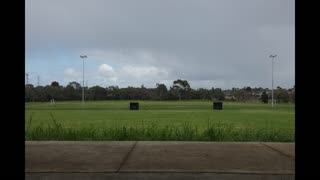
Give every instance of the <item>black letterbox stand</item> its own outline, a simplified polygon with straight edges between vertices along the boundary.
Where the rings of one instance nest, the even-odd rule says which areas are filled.
[[[214,102],[213,105],[213,109],[222,110],[222,102]]]
[[[139,110],[139,103],[135,102],[130,102],[130,110]]]

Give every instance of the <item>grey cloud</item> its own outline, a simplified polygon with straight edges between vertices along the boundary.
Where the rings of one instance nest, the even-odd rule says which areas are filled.
[[[97,51],[106,52],[108,57],[114,54],[108,61],[114,64],[128,65],[155,66],[166,70],[169,74],[169,79],[174,80],[178,78],[184,78],[194,82],[199,81],[198,85],[215,82],[229,88],[234,84],[239,85],[257,84],[257,86],[269,87],[270,62],[267,56],[271,53],[277,53],[279,58],[277,60],[280,82],[289,86],[294,85],[294,1],[290,0],[166,0],[70,0],[27,0],[26,5],[26,44],[27,52],[31,57],[38,52],[47,51],[52,48],[63,48],[72,52],[87,51],[94,55],[104,57],[103,53],[97,53]],[[141,52],[146,53],[147,57],[142,56]],[[156,84],[150,80],[150,84]]]

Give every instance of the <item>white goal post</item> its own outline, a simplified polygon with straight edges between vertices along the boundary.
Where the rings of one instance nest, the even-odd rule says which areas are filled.
[[[55,100],[53,99],[51,99],[50,102],[50,104],[55,104]]]
[[[268,104],[271,104],[272,102],[273,101],[269,99],[268,102]],[[277,100],[276,99],[273,100],[275,105],[276,103],[277,105]]]

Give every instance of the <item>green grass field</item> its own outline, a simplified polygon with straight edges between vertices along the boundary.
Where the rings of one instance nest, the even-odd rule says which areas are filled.
[[[294,104],[278,104],[272,109],[270,104],[254,103],[223,102],[223,110],[213,110],[211,101],[145,101],[133,101],[140,103],[140,111],[129,111],[129,101],[95,101],[87,102],[82,106],[81,101],[73,102],[56,102],[53,106],[49,102],[43,103],[25,103],[25,114],[26,140],[188,140],[211,141],[283,141],[290,142],[294,141],[295,108]]]

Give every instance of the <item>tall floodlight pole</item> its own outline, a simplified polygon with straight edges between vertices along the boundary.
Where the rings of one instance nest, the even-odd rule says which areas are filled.
[[[273,74],[273,64],[274,58],[278,55],[271,55],[268,57],[272,58],[272,107],[274,107],[274,89]]]
[[[87,57],[86,55],[81,56],[80,54],[80,58],[82,58],[83,62],[83,80],[82,93],[82,103],[84,106],[84,58],[88,58]]]

